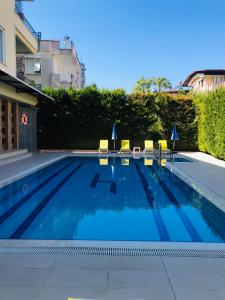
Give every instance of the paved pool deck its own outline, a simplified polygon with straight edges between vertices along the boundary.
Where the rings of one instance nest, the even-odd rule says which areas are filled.
[[[132,257],[92,256],[62,256],[26,255],[0,255],[0,299],[7,300],[65,300],[69,298],[103,299],[124,300],[138,299],[165,300],[210,300],[215,299],[220,300],[225,299],[225,259],[189,258],[165,257]]]
[[[11,254],[0,254],[0,300],[25,300],[29,299],[40,300],[66,300],[72,298],[129,300],[134,299],[171,300],[208,300],[215,299],[220,300],[225,299],[225,258],[185,257],[151,256],[115,256],[79,255]],[[181,172],[187,180],[191,177],[197,186],[205,186],[221,200],[225,197],[225,163],[214,159],[202,153],[181,153],[192,162],[178,162],[173,164],[168,164],[168,168],[173,168],[174,172]],[[11,181],[21,176],[29,173],[28,169],[32,170],[62,157],[65,153],[44,153],[34,155],[29,158],[0,167],[0,181],[3,185],[7,178]]]
[[[218,195],[225,199],[225,161],[220,160],[213,157],[207,154],[199,152],[194,152],[190,153],[186,152],[180,152],[180,154],[189,159],[193,159],[191,163],[186,162],[182,163],[177,163],[175,168],[178,168],[185,174],[189,176],[196,181],[197,184],[206,186]]]
[[[216,206],[220,209],[225,212],[225,161],[220,160],[213,157],[207,154],[199,152],[180,152],[179,154],[186,158],[190,162],[178,162],[173,164],[169,163],[167,167],[173,172],[190,185],[201,194],[212,202]]]

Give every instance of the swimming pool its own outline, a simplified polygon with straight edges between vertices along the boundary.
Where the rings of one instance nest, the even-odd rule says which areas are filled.
[[[181,180],[166,168],[158,165],[156,161],[144,158],[138,159],[122,157],[68,157],[0,189],[0,239],[75,240],[128,241],[152,241],[175,242],[204,242],[221,243],[225,241],[225,215],[206,199]]]

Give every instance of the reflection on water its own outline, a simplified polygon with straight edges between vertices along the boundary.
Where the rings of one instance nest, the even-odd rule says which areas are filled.
[[[9,238],[25,219],[31,215],[36,206],[42,203],[44,199],[50,195],[56,186],[60,185],[75,166],[81,162],[83,166],[55,193],[50,202],[36,215],[23,234],[21,238],[48,239],[92,239],[160,241],[163,231],[168,231],[168,241],[192,241],[192,237],[186,227],[191,224],[203,241],[210,242],[220,242],[225,241],[225,216],[203,197],[166,168],[167,160],[163,158],[160,163],[150,157],[135,159],[128,157],[97,157],[95,158],[71,158],[63,160],[54,165],[39,171],[0,190],[0,218],[15,207],[15,211],[1,223],[0,221],[0,237]],[[21,207],[17,205],[22,199],[27,199]]]

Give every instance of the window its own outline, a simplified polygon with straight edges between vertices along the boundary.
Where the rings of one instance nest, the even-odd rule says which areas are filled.
[[[65,74],[60,74],[60,82],[63,83],[71,83],[72,79],[71,74],[67,73],[63,73]]]
[[[3,28],[1,26],[0,29],[0,63],[4,63],[5,61],[5,33]]]
[[[214,77],[214,83],[217,83],[217,77]]]
[[[39,58],[26,58],[25,71],[26,74],[41,74],[41,63]]]
[[[200,88],[204,86],[204,79],[203,79],[199,81],[199,86]]]
[[[35,64],[34,62],[34,72],[37,73],[41,73],[41,63],[40,62],[36,62]]]

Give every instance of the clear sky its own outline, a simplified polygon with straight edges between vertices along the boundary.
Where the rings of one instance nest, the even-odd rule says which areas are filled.
[[[225,0],[100,0],[35,0],[34,3],[26,3],[25,8],[26,16],[37,31],[41,31],[43,39],[57,39],[62,40],[65,35],[69,35],[76,45],[79,57],[87,66],[87,83],[95,83],[101,88],[124,88],[130,91],[136,80],[143,76],[150,77],[165,76],[174,84],[181,80],[194,70],[209,68],[225,68]]]

